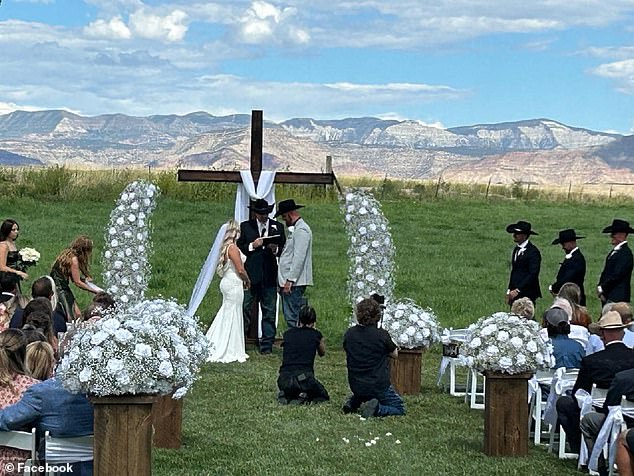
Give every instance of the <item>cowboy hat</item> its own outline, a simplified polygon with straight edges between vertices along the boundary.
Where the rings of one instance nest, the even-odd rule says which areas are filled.
[[[629,222],[624,220],[618,219],[614,219],[611,225],[603,229],[602,233],[617,233],[621,232],[626,233],[630,233],[634,232],[634,229],[631,228]]]
[[[15,295],[12,293],[7,292],[3,292],[1,293],[0,294],[0,303],[3,303],[8,301],[14,297]]]
[[[583,239],[583,236],[577,236],[574,229],[567,229],[559,231],[559,237],[552,241],[552,245],[562,244],[567,242],[574,241],[578,239]]]
[[[517,223],[511,224],[506,227],[506,231],[509,233],[519,233],[529,235],[537,235],[539,234],[531,230],[531,223],[524,221],[518,221]]]
[[[590,332],[594,334],[598,334],[600,330],[605,329],[623,329],[629,326],[623,323],[620,314],[616,311],[607,311],[601,318],[598,323],[594,323],[590,324],[588,328]]]
[[[248,208],[255,213],[260,214],[264,214],[268,215],[273,209],[275,205],[269,205],[267,201],[263,199],[258,199],[252,204],[250,204]]]
[[[289,199],[279,202],[278,206],[277,211],[274,216],[277,217],[285,213],[299,209],[305,207],[302,205],[297,205],[293,199]]]

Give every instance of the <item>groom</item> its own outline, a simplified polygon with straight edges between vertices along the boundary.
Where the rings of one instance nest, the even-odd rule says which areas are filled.
[[[240,228],[240,236],[237,241],[237,245],[246,257],[245,268],[251,282],[251,287],[244,291],[243,313],[246,336],[252,318],[257,319],[257,315],[251,316],[254,302],[261,306],[262,312],[262,334],[259,344],[260,353],[269,355],[272,351],[272,347],[276,332],[276,318],[275,314],[277,295],[277,274],[278,270],[277,259],[283,249],[286,239],[283,225],[279,222],[269,219],[268,216],[274,206],[269,204],[263,199],[257,199],[249,208],[256,217],[241,223]]]

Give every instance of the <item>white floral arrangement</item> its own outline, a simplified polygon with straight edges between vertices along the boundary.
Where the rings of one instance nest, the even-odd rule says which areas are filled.
[[[36,250],[32,248],[26,247],[19,250],[18,254],[19,256],[19,260],[17,264],[17,268],[21,271],[26,271],[27,267],[33,266],[39,262],[40,258],[40,253]]]
[[[540,333],[540,327],[538,323],[506,312],[497,312],[490,316],[481,318],[467,329],[465,344],[461,346],[460,357],[467,366],[472,367],[482,372],[487,371],[515,374],[534,372],[540,368],[549,368],[555,366],[555,361],[552,351],[552,345],[543,339]]]
[[[171,300],[156,299],[141,302],[131,307],[119,307],[105,312],[103,318],[93,323],[84,323],[71,338],[57,370],[57,376],[68,390],[74,393],[84,393],[99,396],[129,394],[170,394],[174,390],[174,398],[182,398],[197,378],[200,365],[204,364],[209,352],[208,343],[200,329],[198,318],[188,316],[182,306]]]
[[[388,331],[393,340],[399,347],[411,349],[412,348],[428,348],[435,343],[440,341],[440,331],[437,317],[430,308],[424,309],[415,304],[413,301],[408,299],[400,302],[389,303],[384,310],[382,319],[381,326]]]
[[[387,220],[383,214],[379,203],[370,192],[354,189],[346,194],[341,204],[344,215],[346,229],[349,239],[348,255],[350,264],[348,282],[348,292],[350,300],[353,305],[375,293],[384,296],[387,302],[392,300],[394,288],[395,258],[396,254]]]
[[[155,207],[160,191],[154,184],[141,180],[128,184],[120,196],[110,216],[109,224],[106,230],[105,243],[103,254],[103,277],[106,292],[112,295],[117,302],[124,306],[133,305],[143,300],[151,275],[151,267],[149,259],[152,247],[149,222],[151,214]]]

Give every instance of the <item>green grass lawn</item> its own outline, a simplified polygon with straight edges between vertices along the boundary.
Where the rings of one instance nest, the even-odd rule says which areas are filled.
[[[310,407],[279,407],[275,401],[276,377],[281,357],[278,349],[271,357],[262,357],[250,349],[251,359],[245,364],[209,364],[204,367],[200,379],[186,398],[182,450],[155,450],[153,469],[156,475],[236,474],[253,475],[423,474],[427,475],[508,474],[554,475],[576,473],[574,462],[561,462],[541,448],[532,448],[528,458],[488,458],[482,453],[483,431],[482,411],[471,410],[460,400],[442,393],[434,386],[441,356],[436,348],[425,354],[422,395],[406,398],[407,416],[363,421],[356,416],[340,414],[340,406],[347,393],[345,357],[340,345],[351,310],[346,294],[348,244],[337,202],[323,198],[315,202],[297,201],[307,205],[301,212],[313,229],[315,286],[307,293],[318,314],[318,326],[326,338],[328,355],[317,363],[316,372],[332,396],[331,403]],[[399,199],[382,202],[384,212],[390,222],[397,251],[396,297],[408,297],[435,310],[442,326],[463,327],[482,316],[505,308],[503,300],[509,274],[512,239],[504,230],[506,225],[525,218],[540,235],[532,239],[542,251],[542,292],[553,281],[563,254],[559,247],[549,245],[560,229],[572,227],[587,239],[579,241],[588,262],[587,286],[591,316],[598,317],[599,301],[591,294],[610,246],[608,237],[599,232],[616,216],[634,221],[633,209],[629,203],[609,205],[538,201],[461,199],[420,200]],[[148,295],[172,297],[186,304],[219,225],[233,214],[233,202],[187,202],[161,197],[153,218],[153,274]],[[30,270],[31,278],[47,273],[58,252],[78,234],[85,233],[95,238],[97,253],[93,260],[93,274],[99,284],[103,235],[113,201],[41,201],[9,198],[0,202],[0,216],[15,218],[22,226],[18,247],[32,246],[42,253],[41,263]],[[198,313],[206,329],[220,305],[220,293],[215,279]],[[90,296],[77,290],[79,304],[86,305]],[[550,298],[538,301],[538,315],[544,310]],[[376,444],[366,448],[365,442],[379,436]]]

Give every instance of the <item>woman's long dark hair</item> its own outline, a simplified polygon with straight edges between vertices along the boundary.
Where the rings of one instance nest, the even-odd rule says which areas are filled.
[[[19,230],[19,224],[14,220],[11,219],[7,219],[3,221],[2,225],[0,225],[0,241],[5,241],[9,236],[12,230],[14,225],[17,225]]]

